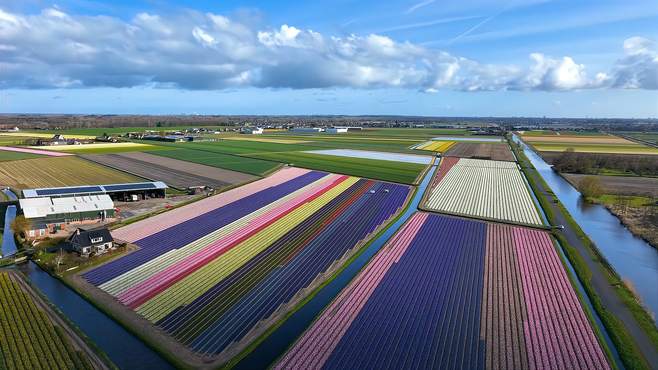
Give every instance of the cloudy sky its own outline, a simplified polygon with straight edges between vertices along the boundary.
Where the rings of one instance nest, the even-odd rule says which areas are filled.
[[[658,7],[655,1],[569,0],[451,0],[213,1],[125,1],[67,0],[55,2],[32,0],[0,0],[0,112],[69,113],[235,114],[382,114],[463,116],[648,117],[658,117]]]

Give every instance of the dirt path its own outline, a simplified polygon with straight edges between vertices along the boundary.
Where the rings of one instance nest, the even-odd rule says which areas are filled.
[[[93,350],[89,346],[67,322],[47,304],[41,296],[35,292],[33,288],[18,274],[13,272],[8,272],[13,275],[15,281],[19,283],[24,291],[28,293],[39,308],[44,311],[54,325],[59,326],[66,334],[71,344],[78,350],[85,354],[95,369],[109,370],[110,369],[100,356]]]
[[[591,273],[591,283],[605,308],[621,321],[645,358],[650,367],[658,370],[658,352],[645,331],[639,325],[631,312],[615,291],[615,287],[610,284],[606,276],[605,267],[599,262],[599,258],[595,256],[580,238],[578,234],[570,224],[566,216],[558,204],[549,201],[548,203],[555,217],[555,224],[563,225],[564,229],[559,231],[566,239],[569,244],[578,250]],[[538,195],[550,200],[553,196],[549,189],[544,184],[539,174],[529,162],[519,159],[523,166],[530,169],[527,174],[532,177],[537,187]]]

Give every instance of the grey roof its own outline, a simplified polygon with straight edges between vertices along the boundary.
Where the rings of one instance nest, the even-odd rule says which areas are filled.
[[[88,229],[78,228],[68,239],[69,243],[78,245],[81,247],[87,247],[92,246],[96,243],[92,243],[92,239],[98,238],[102,238],[102,242],[96,244],[99,244],[108,242],[113,241],[110,231],[104,227],[102,228],[92,229]]]
[[[122,191],[154,190],[159,189],[166,189],[169,187],[163,182],[158,181],[154,182],[144,182],[115,184],[99,185],[75,186],[48,188],[28,189],[22,190],[24,198],[31,198],[49,196],[65,196],[94,194],[99,193],[101,194]]]

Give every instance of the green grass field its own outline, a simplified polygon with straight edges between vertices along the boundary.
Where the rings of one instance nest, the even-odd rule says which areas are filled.
[[[258,158],[271,160],[289,164],[294,166],[337,173],[395,182],[408,184],[412,184],[426,165],[407,163],[378,160],[353,158],[314,154],[295,151],[289,152],[276,152],[253,154],[251,156]]]
[[[652,133],[630,132],[624,132],[623,134],[633,138],[646,141],[658,145],[658,133]]]
[[[36,154],[16,152],[1,150],[0,151],[0,162],[8,161],[12,161],[26,159],[40,158],[45,156]]]
[[[181,160],[226,169],[257,175],[261,176],[279,167],[280,163],[253,158],[239,156],[210,151],[185,148],[175,148],[177,149],[150,151],[147,153]]]
[[[189,161],[258,175],[276,168],[276,162],[288,164],[292,163],[296,166],[363,177],[409,184],[413,182],[424,167],[423,165],[378,160],[345,158],[305,153],[303,151],[322,149],[352,149],[375,150],[402,152],[413,152],[405,147],[410,141],[400,140],[395,140],[391,142],[384,140],[353,140],[314,139],[309,138],[313,143],[293,144],[286,144],[240,140],[223,140],[212,142],[164,144],[177,150],[165,151],[156,151],[152,153]]]
[[[620,205],[624,204],[631,207],[642,207],[654,205],[655,199],[649,197],[641,196],[631,196],[617,195],[605,194],[600,196],[592,198],[594,201],[601,204],[610,205]]]
[[[658,155],[658,148],[649,147],[638,144],[617,144],[573,143],[541,142],[535,142],[531,144],[539,151],[560,152],[572,149],[576,152],[598,153],[621,154],[645,154]]]
[[[4,146],[11,145],[17,145],[24,144],[27,140],[31,139],[31,137],[25,136],[4,136],[0,134],[0,145]]]

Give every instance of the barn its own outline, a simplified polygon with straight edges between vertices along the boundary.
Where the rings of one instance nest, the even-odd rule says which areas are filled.
[[[23,190],[23,198],[29,198],[48,197],[53,198],[77,196],[104,195],[108,195],[113,201],[132,201],[141,200],[149,198],[165,198],[167,186],[164,182],[157,181],[155,182],[145,182],[117,184],[76,186],[49,188],[29,189]]]
[[[28,238],[39,238],[48,236],[65,230],[67,224],[92,224],[115,218],[115,212],[114,203],[108,194],[102,194],[100,195],[88,195],[68,197],[43,197],[20,199],[19,202],[22,212],[29,225],[25,231]]]

